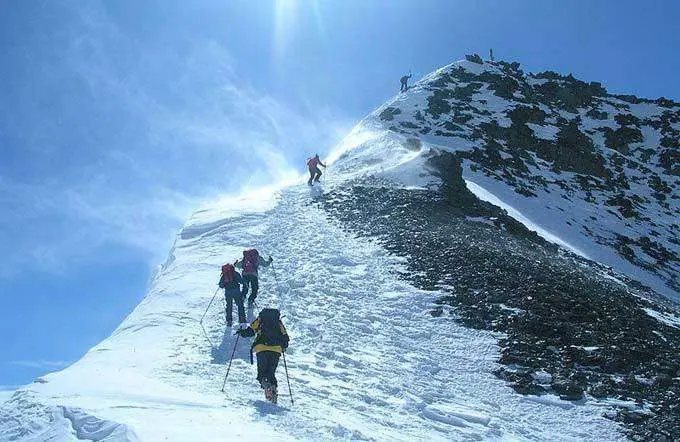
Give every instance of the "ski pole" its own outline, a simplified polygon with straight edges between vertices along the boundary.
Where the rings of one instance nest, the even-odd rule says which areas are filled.
[[[230,369],[237,345],[240,335],[237,334],[236,340],[234,346],[230,359],[228,366],[227,372],[226,373],[221,391],[224,392],[224,390],[226,383],[228,375],[229,375]]]
[[[287,367],[285,355],[285,351],[282,350],[282,354],[283,358],[285,371],[287,382],[289,388],[289,392],[291,403],[291,405],[294,405],[293,397]]]
[[[219,289],[219,286],[215,291],[215,292],[209,304],[201,318],[199,322],[205,336],[213,349],[214,345],[207,332],[203,324],[203,321],[216,296]]]
[[[279,285],[279,282],[277,273],[273,264],[272,265],[272,270],[279,293],[281,292]]]
[[[279,296],[281,296],[283,295],[277,273],[272,263],[272,272],[273,272]]]

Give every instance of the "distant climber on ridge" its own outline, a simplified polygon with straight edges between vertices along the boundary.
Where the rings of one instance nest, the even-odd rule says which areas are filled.
[[[268,261],[261,257],[257,249],[248,249],[243,251],[243,259],[234,263],[235,267],[243,269],[243,284],[242,295],[244,299],[248,293],[249,286],[251,292],[248,298],[248,308],[250,309],[253,305],[257,296],[259,288],[258,273],[259,266],[268,267],[273,261],[271,255]]]
[[[265,393],[265,397],[268,401],[276,403],[277,399],[277,381],[275,374],[281,354],[288,348],[289,341],[289,337],[283,324],[280,319],[280,312],[276,309],[265,308],[261,311],[256,319],[246,328],[238,330],[236,333],[245,338],[248,337],[256,336],[251,347],[251,364],[252,362],[252,351],[255,350],[258,370],[257,379]]]
[[[317,153],[315,156],[308,159],[307,162],[308,170],[309,168],[310,177],[308,181],[308,185],[312,186],[313,182],[319,182],[320,178],[322,174],[318,166],[320,165],[326,168],[326,165],[322,163]]]
[[[222,265],[222,271],[218,285],[221,288],[225,289],[226,312],[226,319],[227,327],[232,327],[232,321],[233,303],[235,302],[237,306],[238,320],[241,327],[247,326],[247,322],[244,305],[244,295],[242,294],[240,285],[245,283],[240,273],[236,271],[233,265],[229,264]]]
[[[410,71],[409,70],[409,74],[401,77],[400,81],[401,85],[400,92],[406,92],[408,89],[408,81],[411,77],[412,75]]]

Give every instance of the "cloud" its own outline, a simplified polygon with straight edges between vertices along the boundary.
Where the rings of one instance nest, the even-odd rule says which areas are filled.
[[[56,103],[49,111],[30,107],[23,127],[10,129],[22,134],[39,132],[41,136],[28,145],[16,145],[17,156],[47,172],[37,176],[18,173],[0,175],[0,202],[6,210],[0,221],[0,252],[7,260],[0,268],[0,277],[10,277],[25,270],[44,269],[56,273],[66,273],[70,267],[90,263],[100,251],[115,245],[133,250],[153,264],[161,261],[183,221],[207,200],[294,178],[302,171],[296,164],[308,152],[328,149],[350,125],[329,108],[295,108],[257,90],[239,74],[238,64],[220,43],[211,39],[198,40],[179,35],[176,41],[160,44],[134,39],[120,30],[100,3],[72,4],[65,33],[56,33],[53,56],[36,59],[30,72],[47,72],[62,80],[62,91],[42,77],[35,77],[31,88],[41,99]]]
[[[38,360],[14,360],[9,362],[10,365],[32,368],[49,369],[58,369],[65,368],[73,362],[65,361],[60,361]]]

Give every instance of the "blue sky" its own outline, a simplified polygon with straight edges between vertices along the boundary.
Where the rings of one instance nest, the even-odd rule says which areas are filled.
[[[590,81],[601,81],[612,92],[679,99],[678,61],[680,2],[576,1],[567,2],[418,0],[200,1],[160,0],[60,1],[28,0],[4,3],[0,20],[0,262],[0,385],[18,385],[77,360],[87,349],[108,335],[142,298],[150,272],[162,261],[185,218],[201,204],[224,194],[281,180],[304,170],[304,158],[313,151],[326,152],[351,126],[397,91],[399,77],[411,68],[416,78],[474,51],[485,56],[491,46],[498,58],[520,62],[528,71],[554,70]]]

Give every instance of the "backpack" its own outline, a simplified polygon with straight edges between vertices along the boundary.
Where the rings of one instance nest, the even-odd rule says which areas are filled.
[[[225,286],[230,283],[234,281],[235,277],[235,269],[233,265],[231,264],[226,264],[221,267],[222,272],[222,275],[221,286]]]
[[[280,327],[280,312],[278,309],[266,308],[260,312],[258,317],[259,321],[260,339],[257,339],[258,344],[262,344],[275,346],[284,345],[285,343],[285,339]]]
[[[244,273],[253,273],[257,271],[259,264],[259,252],[255,249],[249,249],[243,251],[243,267]]]

